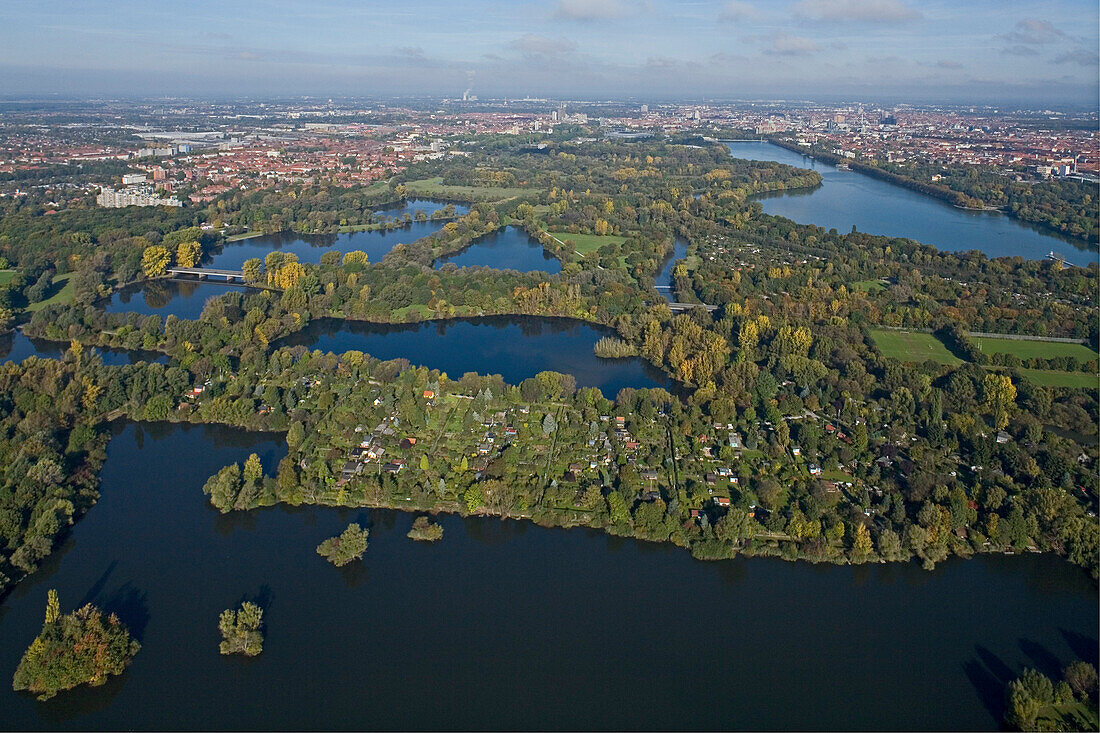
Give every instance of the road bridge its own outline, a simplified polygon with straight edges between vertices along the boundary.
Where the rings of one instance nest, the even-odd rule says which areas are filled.
[[[239,281],[243,283],[245,279],[244,273],[241,271],[201,268],[175,267],[171,267],[167,269],[168,274],[175,276],[182,276],[187,275],[194,276],[201,280],[209,278],[221,278],[228,282]]]
[[[718,310],[719,306],[700,303],[688,303],[670,302],[667,304],[672,312],[685,312],[695,308],[703,308],[710,312]]]

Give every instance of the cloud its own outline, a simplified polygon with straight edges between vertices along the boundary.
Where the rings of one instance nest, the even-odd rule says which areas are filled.
[[[245,50],[235,53],[233,57],[242,60],[259,60],[263,58],[260,54]]]
[[[920,18],[920,14],[907,6],[899,0],[801,0],[794,5],[795,14],[805,18],[821,21],[861,21],[887,23],[901,22]]]
[[[963,68],[961,63],[957,61],[949,60],[939,60],[936,64],[937,68],[956,70]]]
[[[1054,63],[1059,64],[1069,63],[1085,67],[1091,67],[1095,68],[1100,61],[1097,54],[1083,49],[1079,49],[1061,54],[1053,59]]]
[[[728,0],[722,8],[718,16],[718,20],[726,22],[759,18],[760,14],[756,7],[750,3],[743,0]]]
[[[1001,53],[1010,55],[1021,56],[1036,56],[1040,52],[1029,46],[1017,44],[1003,48]]]
[[[819,45],[810,39],[791,35],[780,31],[771,38],[771,45],[764,52],[771,55],[796,56],[802,56],[811,54],[820,50]]]
[[[1013,30],[1002,37],[1012,44],[1041,45],[1060,41],[1066,38],[1065,33],[1055,27],[1048,21],[1032,18],[1027,18],[1018,22]]]
[[[624,17],[630,14],[632,10],[638,9],[638,3],[628,2],[624,0],[559,0],[554,13],[555,17],[571,20],[588,21],[608,20]]]
[[[576,43],[564,38],[550,38],[531,33],[527,33],[509,44],[510,48],[518,51],[526,57],[551,57],[576,50]]]

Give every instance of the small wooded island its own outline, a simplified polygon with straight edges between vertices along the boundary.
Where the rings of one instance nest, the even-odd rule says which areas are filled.
[[[246,600],[237,611],[228,608],[220,614],[218,626],[223,638],[218,649],[222,655],[241,654],[249,657],[261,654],[264,639],[262,627],[263,608]]]
[[[140,644],[132,638],[127,628],[113,612],[104,619],[102,611],[89,603],[71,614],[61,615],[58,597],[55,590],[49,590],[45,620],[42,630],[24,654],[14,675],[13,686],[16,691],[27,691],[37,695],[39,700],[46,700],[61,692],[84,684],[95,686],[104,684],[110,675],[122,674],[140,648]]]
[[[429,518],[425,516],[420,516],[415,519],[411,528],[407,535],[410,538],[418,541],[435,542],[441,539],[443,535],[443,529],[441,525],[431,522]]]
[[[355,560],[361,559],[367,548],[369,530],[363,529],[356,523],[351,523],[339,536],[326,539],[317,548],[317,553],[324,557],[335,566],[341,567]]]

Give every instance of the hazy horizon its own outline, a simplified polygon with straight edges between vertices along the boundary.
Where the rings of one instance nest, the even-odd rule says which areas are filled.
[[[326,97],[459,96],[466,90],[484,97],[546,97],[588,99],[775,99],[826,101],[852,98],[951,104],[1088,107],[1097,104],[1100,78],[1098,3],[1079,0],[977,0],[968,3],[904,0],[702,0],[550,0],[404,4],[319,0],[314,3],[200,0],[168,7],[123,0],[110,4],[18,0],[0,7],[0,96]]]

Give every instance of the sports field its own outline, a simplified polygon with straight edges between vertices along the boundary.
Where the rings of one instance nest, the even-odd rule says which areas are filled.
[[[1098,358],[1098,354],[1085,345],[1080,344],[1040,341],[1031,341],[971,336],[971,340],[983,353],[990,354],[1000,353],[1013,354],[1022,359],[1037,358],[1047,359],[1073,356],[1082,361],[1087,361]]]
[[[936,362],[952,365],[963,363],[960,359],[949,352],[944,344],[932,334],[878,329],[871,329],[870,332],[876,344],[885,356],[911,362],[922,362],[930,359]]]

